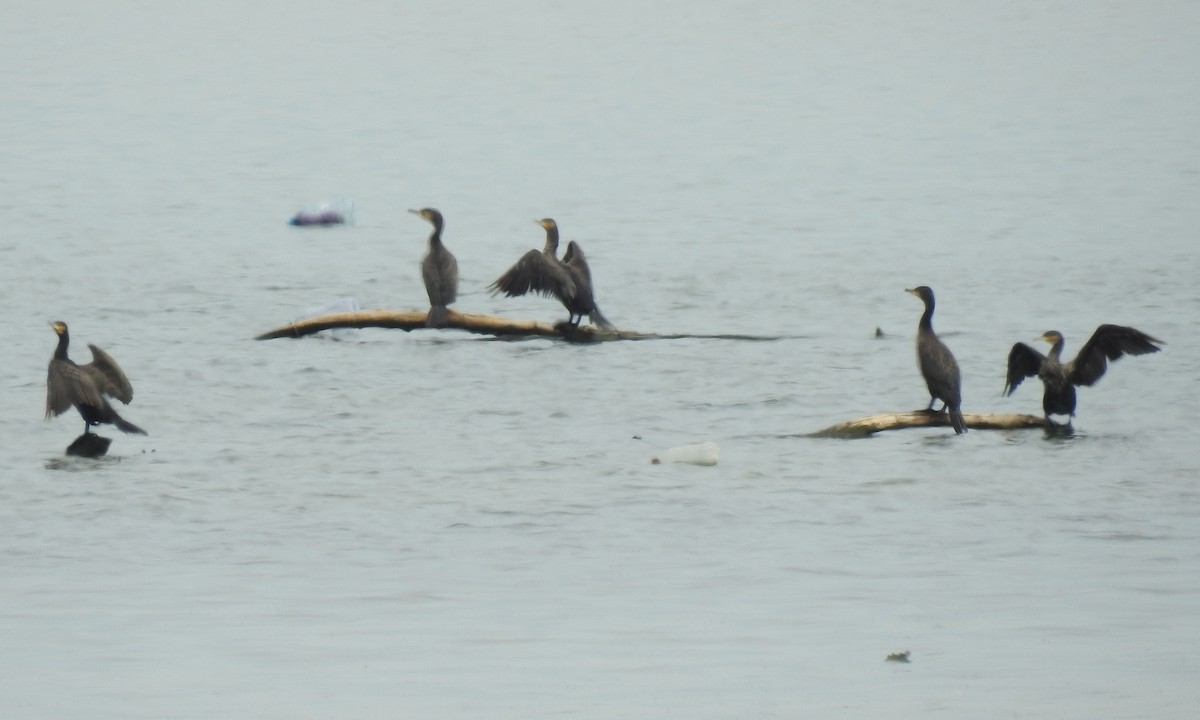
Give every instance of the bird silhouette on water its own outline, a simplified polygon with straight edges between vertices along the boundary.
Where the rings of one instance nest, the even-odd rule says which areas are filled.
[[[49,363],[47,385],[46,418],[56,416],[74,406],[85,421],[85,435],[91,433],[91,427],[102,424],[113,424],[125,433],[147,434],[143,429],[121,418],[105,397],[112,397],[127,405],[133,399],[133,389],[126,376],[114,359],[104,351],[94,345],[88,345],[94,358],[90,364],[80,365],[68,358],[69,334],[67,325],[60,320],[51,324],[58,336],[58,344]]]
[[[958,435],[967,431],[961,411],[961,384],[959,367],[952,353],[932,329],[932,318],[935,307],[934,293],[927,285],[905,290],[923,300],[925,308],[919,322],[916,343],[916,347],[919,367],[931,397],[927,410],[932,411],[935,401],[940,400],[943,404],[943,410],[948,412],[950,423]]]

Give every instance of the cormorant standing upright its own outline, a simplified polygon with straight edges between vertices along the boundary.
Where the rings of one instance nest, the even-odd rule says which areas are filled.
[[[456,257],[446,248],[441,239],[444,222],[440,211],[431,208],[409,210],[433,224],[433,230],[429,238],[429,249],[422,261],[422,274],[430,304],[425,326],[433,328],[444,326],[447,314],[447,306],[453,303],[456,299],[458,283],[458,269]]]
[[[961,412],[961,384],[959,367],[952,353],[934,332],[931,321],[935,306],[934,292],[927,285],[905,290],[915,295],[923,301],[925,309],[919,322],[916,343],[919,366],[931,396],[928,410],[932,410],[935,400],[942,400],[956,433],[961,434],[967,431]]]

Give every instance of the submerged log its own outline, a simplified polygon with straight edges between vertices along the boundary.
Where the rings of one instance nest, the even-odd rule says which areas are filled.
[[[949,417],[946,413],[922,410],[906,412],[883,413],[836,424],[818,432],[806,434],[811,437],[835,437],[848,438],[869,436],[879,431],[926,427],[950,427]],[[968,429],[985,430],[1007,430],[1037,428],[1050,429],[1055,428],[1041,416],[1007,413],[963,413],[964,422]]]
[[[111,439],[92,433],[85,433],[76,438],[66,449],[66,455],[90,458],[97,458],[105,455],[111,443]]]
[[[759,336],[728,334],[666,334],[643,333],[625,330],[607,330],[592,326],[572,326],[565,322],[554,324],[543,322],[448,310],[444,324],[439,329],[455,329],[499,337],[547,337],[582,343],[621,340],[676,339],[686,338],[755,341],[781,340],[783,336]],[[379,309],[332,313],[306,318],[258,335],[255,339],[298,338],[325,330],[345,328],[388,328],[409,331],[426,329],[427,310],[411,310],[403,311]]]

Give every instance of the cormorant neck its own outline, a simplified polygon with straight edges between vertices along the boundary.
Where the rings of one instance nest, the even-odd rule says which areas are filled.
[[[68,359],[68,354],[69,336],[66,330],[59,334],[59,340],[54,355],[55,359],[65,360]]]
[[[443,227],[443,221],[439,218],[437,218],[432,221],[433,227],[433,231],[429,237],[429,241],[431,245],[439,244],[441,241],[441,235]]]
[[[551,257],[556,257],[559,241],[559,234],[556,226],[551,226],[546,228],[546,241],[543,253]]]
[[[933,299],[924,299],[925,305],[925,309],[920,319],[919,324],[920,329],[932,332],[932,318],[935,306],[935,303]]]
[[[1064,347],[1065,339],[1061,337],[1052,344],[1052,345],[1048,353],[1048,357],[1056,361],[1060,360],[1061,353]]]

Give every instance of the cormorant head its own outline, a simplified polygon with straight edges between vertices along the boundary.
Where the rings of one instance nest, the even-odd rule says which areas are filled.
[[[918,286],[918,287],[906,289],[906,292],[910,293],[918,297],[927,303],[933,302],[934,295],[932,289],[927,286]]]
[[[55,321],[50,324],[51,326],[59,336],[66,334],[68,330],[66,323],[59,321]]]
[[[420,209],[411,209],[408,211],[421,217],[440,229],[443,223],[443,218],[439,211],[433,208],[424,208]]]
[[[1063,341],[1063,337],[1061,333],[1057,331],[1052,330],[1046,332],[1042,335],[1041,339],[1053,345]]]
[[[553,219],[549,218],[542,218],[542,219],[534,221],[546,230],[557,229],[556,223]]]

